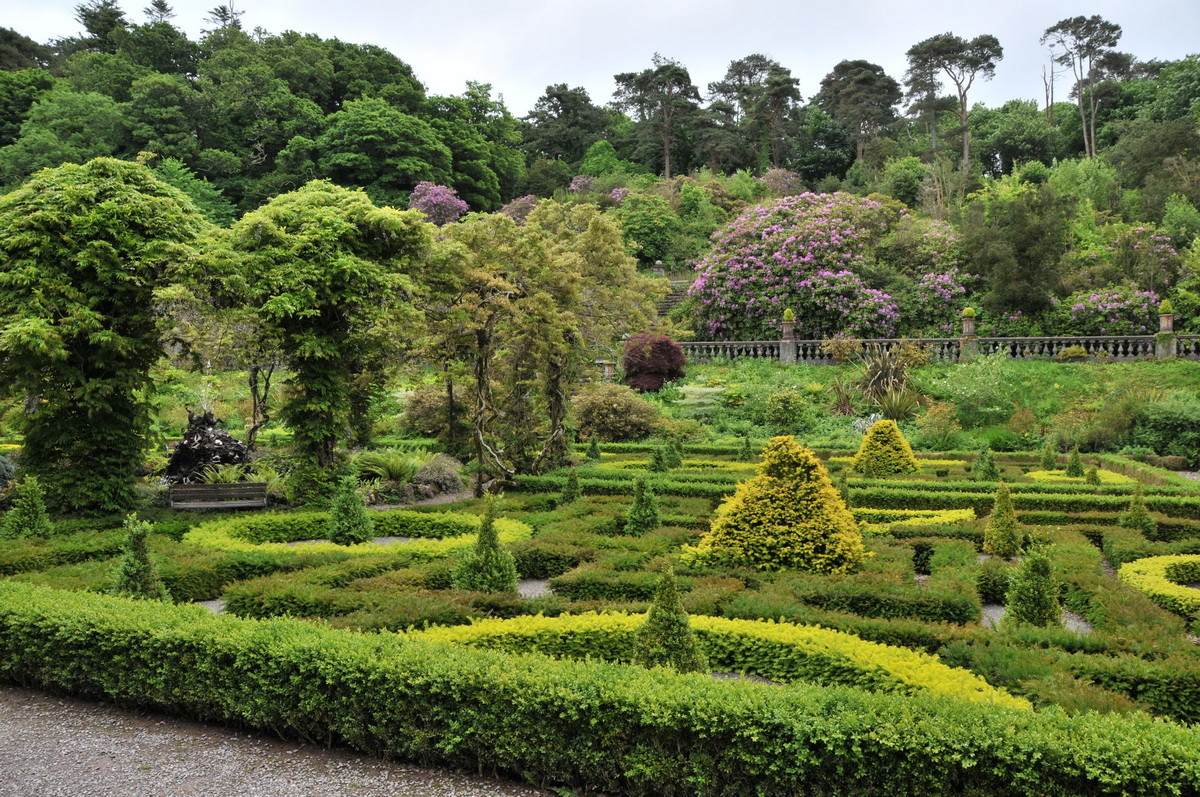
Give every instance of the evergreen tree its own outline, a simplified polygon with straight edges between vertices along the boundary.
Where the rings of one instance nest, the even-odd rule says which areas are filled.
[[[849,488],[847,471],[844,469],[839,472],[837,484],[837,488],[847,509],[851,509],[852,505],[850,499],[850,488]]]
[[[1020,548],[1022,534],[1015,513],[1010,492],[1005,482],[1001,481],[997,491],[992,512],[989,516],[984,530],[983,551],[1002,558],[1009,558],[1017,554]]]
[[[664,447],[661,446],[654,449],[650,460],[647,467],[647,471],[658,473],[667,472],[670,468],[667,460],[668,455]]]
[[[643,476],[637,479],[635,487],[634,503],[625,516],[624,533],[632,535],[642,534],[656,529],[661,526],[661,518],[658,501],[651,488],[647,484]]]
[[[1072,450],[1067,466],[1065,470],[1065,475],[1072,478],[1083,478],[1085,474],[1078,447],[1076,445]]]
[[[170,602],[170,597],[157,572],[156,568],[150,558],[147,543],[147,537],[151,527],[149,523],[138,521],[136,514],[129,514],[124,523],[127,536],[121,557],[114,568],[112,584],[107,592],[123,597],[160,600]]]
[[[601,453],[598,436],[594,433],[590,439],[586,455],[586,459],[591,462],[599,462],[601,458]]]
[[[1000,474],[993,454],[989,446],[985,445],[974,462],[973,469],[977,479],[983,481],[999,481]]]
[[[493,498],[488,501],[485,514],[481,522],[475,547],[455,565],[451,577],[452,586],[457,589],[492,593],[513,592],[517,589],[518,575],[513,555],[500,547],[495,525],[497,510],[497,500]]]
[[[1049,471],[1057,469],[1057,448],[1052,440],[1047,440],[1041,452],[1041,469]]]
[[[684,459],[684,452],[682,442],[677,438],[671,438],[668,442],[664,451],[665,459],[668,468],[675,468],[682,467]]]
[[[872,477],[917,472],[919,467],[911,448],[894,421],[883,419],[874,423],[867,432],[859,450],[853,460],[852,466],[855,471]]]
[[[53,525],[48,515],[44,500],[44,492],[37,477],[31,475],[23,479],[17,490],[17,497],[11,510],[5,515],[0,527],[0,539],[15,539],[25,537],[36,537],[43,538],[50,537],[53,532]]]
[[[358,485],[357,479],[352,476],[344,476],[339,481],[337,490],[332,505],[330,517],[327,524],[327,536],[333,542],[340,545],[350,545],[367,542],[374,539],[374,521],[368,516],[364,501],[357,489]]]
[[[740,461],[750,462],[755,460],[755,454],[749,436],[747,435],[742,437],[742,442],[738,452],[737,459]]]
[[[1097,465],[1092,465],[1085,471],[1085,481],[1088,485],[1097,486],[1101,486],[1101,480],[1099,476]]]
[[[1061,615],[1058,593],[1058,585],[1053,575],[1049,558],[1040,550],[1033,550],[1026,555],[1012,577],[1006,595],[1007,620],[1042,627],[1057,625]]]
[[[682,673],[707,671],[708,663],[705,655],[699,648],[689,624],[689,616],[680,599],[673,571],[667,570],[661,578],[645,624],[637,632],[633,657],[636,664],[648,667],[661,666],[670,667]]]
[[[581,488],[577,469],[571,468],[568,475],[567,483],[559,498],[559,506],[573,502],[581,496]]]
[[[1143,487],[1139,484],[1136,488],[1126,511],[1120,514],[1118,521],[1119,526],[1139,531],[1149,538],[1153,538],[1157,531],[1157,522],[1150,513],[1146,505]]]

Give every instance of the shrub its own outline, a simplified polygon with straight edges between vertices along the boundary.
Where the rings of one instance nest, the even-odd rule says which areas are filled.
[[[706,672],[708,667],[706,658],[699,648],[689,623],[689,617],[680,599],[673,571],[667,570],[662,576],[645,623],[637,630],[633,661],[646,667],[665,666],[680,672]]]
[[[663,446],[659,446],[653,450],[651,457],[646,468],[649,472],[656,473],[663,473],[670,470],[667,460],[667,456]]]
[[[843,334],[825,338],[820,345],[821,354],[833,358],[835,363],[840,364],[850,361],[864,352],[864,345],[862,340],[858,338],[853,338]]]
[[[1142,532],[1148,538],[1152,538],[1157,534],[1158,525],[1156,521],[1147,509],[1143,487],[1139,484],[1136,488],[1127,509],[1119,515],[1118,524],[1122,527]]]
[[[1048,471],[1057,469],[1057,448],[1053,440],[1047,440],[1042,450],[1040,463],[1042,469]]]
[[[591,383],[572,401],[579,433],[585,436],[597,435],[604,442],[616,442],[643,438],[649,436],[655,429],[658,420],[656,408],[627,386],[610,383]]]
[[[946,450],[954,447],[963,428],[957,419],[955,407],[949,403],[939,402],[933,404],[917,419],[916,424],[920,432],[920,441],[923,447],[938,450]]]
[[[149,523],[138,521],[135,514],[130,514],[126,519],[124,525],[127,535],[122,554],[113,571],[112,585],[108,589],[108,593],[122,597],[168,601],[170,598],[149,555],[147,547],[147,537],[151,528]]]
[[[1141,291],[1128,285],[1097,290],[1087,289],[1077,292],[1059,302],[1055,313],[1057,324],[1062,333],[1076,335],[1142,335],[1153,334],[1158,328],[1159,299],[1153,291]]]
[[[1079,447],[1073,448],[1065,470],[1065,475],[1072,478],[1083,478],[1085,474],[1080,455]]]
[[[635,192],[625,197],[615,212],[624,239],[634,250],[635,257],[643,264],[648,265],[668,259],[675,237],[682,228],[681,220],[663,197]]]
[[[992,511],[987,520],[984,531],[983,551],[1002,558],[1010,558],[1019,552],[1022,536],[1017,520],[1010,492],[1006,483],[1001,481],[994,500]]]
[[[824,467],[810,450],[788,436],[773,438],[767,445],[755,477],[738,485],[733,496],[719,508],[711,528],[698,549],[701,555],[711,554],[762,569],[790,567],[821,573],[843,573],[855,571],[868,556],[855,521],[831,482]]]
[[[425,484],[437,486],[442,493],[459,493],[465,488],[459,470],[462,464],[449,455],[438,453],[427,459],[417,470],[413,476],[412,481],[417,484]]]
[[[805,418],[809,405],[804,395],[799,390],[785,389],[774,393],[767,399],[766,414],[766,421],[777,433],[796,433],[804,424]]]
[[[985,481],[996,481],[1000,479],[1000,474],[990,447],[985,446],[976,458],[972,467],[973,472],[978,480]]]
[[[665,461],[669,468],[675,468],[682,467],[684,462],[684,454],[682,442],[679,438],[673,437],[668,441],[664,451]]]
[[[639,535],[659,528],[662,524],[658,501],[652,490],[647,484],[645,477],[639,477],[635,484],[633,505],[625,515],[623,529],[625,534]]]
[[[530,194],[512,200],[503,206],[499,212],[509,216],[519,225],[523,225],[527,217],[537,205],[539,198],[534,195]]]
[[[599,445],[599,438],[594,432],[590,437],[590,439],[586,455],[586,459],[591,462],[599,462],[601,458],[601,453]]]
[[[569,472],[567,482],[559,498],[559,506],[573,502],[581,496],[581,491],[578,472],[577,468],[571,468]]]
[[[17,489],[17,497],[13,505],[0,524],[0,539],[15,539],[23,537],[49,537],[53,532],[53,525],[48,515],[44,500],[45,494],[37,477],[30,475],[23,479]]]
[[[686,357],[681,347],[667,336],[647,333],[639,333],[631,337],[626,343],[623,354],[622,363],[625,374],[625,380],[628,385],[641,392],[658,392],[666,382],[681,379],[685,374]]]
[[[475,547],[469,554],[462,558],[452,571],[451,584],[457,589],[494,593],[516,591],[518,576],[514,556],[500,547],[495,525],[497,500],[493,499],[488,502],[486,512],[480,526]]]
[[[1070,345],[1058,351],[1055,356],[1056,361],[1061,362],[1079,362],[1088,359],[1089,355],[1085,347],[1078,345]]]
[[[1029,551],[1011,577],[1006,595],[1006,621],[1043,627],[1056,626],[1059,622],[1061,611],[1058,595],[1058,584],[1053,574],[1048,556],[1041,549]]]
[[[866,473],[872,476],[885,476],[894,474],[915,472],[919,470],[919,466],[909,444],[894,421],[883,419],[875,422],[868,430],[852,464],[853,470],[859,473]]]
[[[1095,486],[1099,486],[1102,484],[1097,465],[1092,465],[1085,471],[1085,481],[1088,485]]]
[[[6,485],[14,479],[16,470],[15,466],[10,458],[0,453],[0,490],[3,490]]]
[[[334,543],[347,546],[370,541],[374,538],[374,521],[368,516],[364,502],[357,489],[357,478],[350,476],[345,476],[339,481],[337,491],[333,500],[330,514],[326,527],[326,536]]]
[[[419,385],[410,393],[405,402],[403,413],[403,425],[408,431],[424,437],[435,437],[448,444],[451,440],[465,442],[470,438],[471,430],[470,409],[456,397],[453,408],[453,427],[451,423],[447,390],[443,384]]]
[[[442,226],[456,221],[470,209],[468,203],[459,198],[455,189],[425,181],[417,184],[410,195],[408,201],[408,208],[422,211],[431,223]]]

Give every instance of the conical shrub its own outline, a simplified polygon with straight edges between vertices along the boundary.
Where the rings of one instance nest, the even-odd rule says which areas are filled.
[[[755,454],[749,436],[743,436],[741,444],[737,456],[738,461],[750,462],[755,459]]]
[[[624,534],[639,535],[656,529],[661,526],[661,516],[657,498],[644,477],[637,479],[635,484],[634,503],[626,514],[623,528]]]
[[[1139,484],[1135,489],[1128,508],[1118,516],[1118,525],[1125,528],[1140,531],[1149,538],[1153,538],[1157,532],[1157,522],[1150,513],[1146,505],[1143,487]]]
[[[0,526],[0,539],[15,539],[25,537],[50,537],[53,532],[53,526],[46,509],[44,498],[45,494],[36,476],[28,476],[23,479],[16,489],[17,495],[12,508],[6,513]]]
[[[847,471],[844,469],[839,472],[837,484],[838,491],[847,509],[852,509],[850,497],[850,490],[848,480]]]
[[[903,436],[895,422],[891,420],[883,419],[873,424],[868,430],[858,451],[853,460],[852,466],[854,471],[876,477],[915,472],[920,469],[909,443]]]
[[[648,472],[661,473],[669,471],[670,467],[667,460],[668,456],[664,448],[661,446],[654,449],[650,460],[647,467]]]
[[[374,521],[368,516],[365,504],[357,489],[358,483],[354,476],[346,476],[339,480],[327,526],[327,536],[334,543],[347,546],[367,542],[374,539]]]
[[[113,571],[112,584],[108,593],[124,597],[170,601],[170,596],[158,575],[156,568],[149,555],[147,539],[151,527],[149,523],[138,521],[136,515],[130,514],[125,520],[124,525],[127,535],[122,554]]]
[[[590,438],[588,448],[586,454],[586,459],[591,462],[599,462],[601,458],[601,453],[598,436],[594,434]]]
[[[868,555],[856,522],[829,478],[827,471],[811,450],[801,445],[790,435],[769,440],[755,477],[738,485],[734,494],[718,509],[710,531],[700,543],[698,551],[762,569],[795,568],[816,573],[847,573],[858,569]]]
[[[1095,486],[1101,486],[1102,483],[1099,475],[1098,466],[1092,465],[1085,470],[1085,481],[1088,485]]]
[[[581,495],[581,487],[578,472],[575,468],[571,468],[568,475],[566,484],[559,498],[559,505],[564,505],[572,502],[578,499]]]
[[[682,467],[684,459],[684,454],[682,442],[677,438],[671,438],[668,442],[664,451],[664,456],[665,462],[668,468],[677,468]]]
[[[1000,474],[993,454],[989,446],[984,445],[973,464],[972,470],[977,480],[984,481],[999,481]]]
[[[518,575],[513,555],[500,547],[495,524],[497,509],[497,501],[493,499],[488,502],[486,511],[480,525],[476,545],[455,565],[451,575],[452,586],[457,589],[491,593],[512,592],[517,589]]]
[[[1065,476],[1073,478],[1083,478],[1085,474],[1078,446],[1073,448],[1065,470]]]
[[[1011,578],[1006,595],[1006,621],[1043,627],[1059,625],[1061,614],[1057,581],[1053,575],[1050,560],[1042,550],[1035,550],[1027,553]]]
[[[1049,471],[1057,469],[1057,448],[1052,440],[1048,440],[1043,447],[1041,454],[1041,469]]]
[[[633,657],[635,662],[647,667],[663,666],[672,668],[681,673],[708,671],[707,659],[700,649],[690,626],[690,619],[679,596],[674,573],[668,569],[663,575],[657,587],[654,601],[649,611],[646,622],[637,632]]]
[[[983,551],[998,557],[1009,558],[1017,554],[1021,546],[1022,533],[1014,509],[1010,492],[1006,483],[1001,481],[997,490],[992,513],[988,517],[984,530]]]

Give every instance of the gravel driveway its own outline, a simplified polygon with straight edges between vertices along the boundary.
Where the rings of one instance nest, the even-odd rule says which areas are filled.
[[[545,797],[551,793],[513,783],[459,775],[446,771],[385,762],[345,751],[284,741],[258,733],[196,723],[0,684],[0,795],[11,797],[338,797]]]

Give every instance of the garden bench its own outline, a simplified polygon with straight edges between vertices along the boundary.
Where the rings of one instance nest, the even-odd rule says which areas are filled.
[[[172,485],[169,490],[170,508],[187,510],[196,509],[226,509],[265,508],[267,504],[267,483],[247,482],[230,484],[192,484]]]

